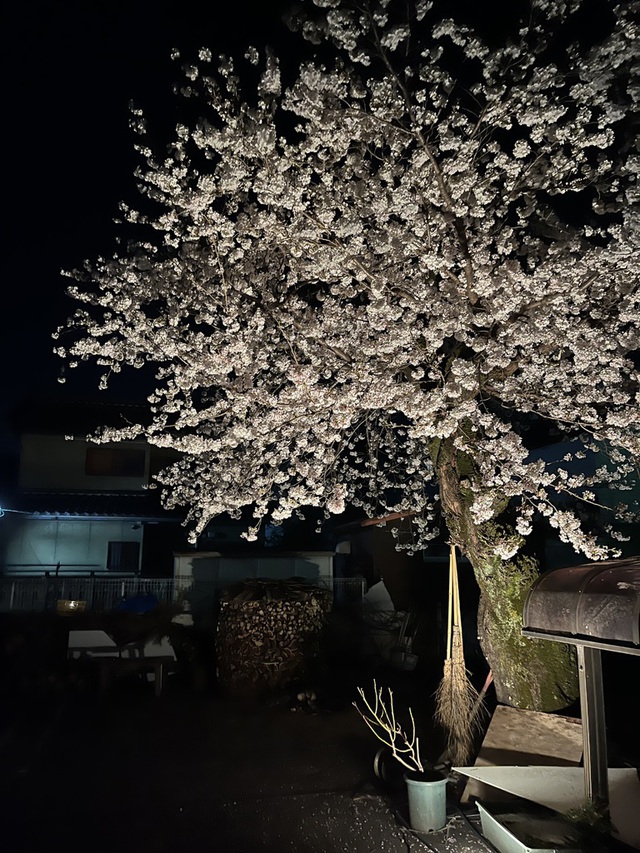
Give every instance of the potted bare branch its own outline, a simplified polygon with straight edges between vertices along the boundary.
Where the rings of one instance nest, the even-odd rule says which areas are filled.
[[[446,823],[446,788],[447,778],[440,772],[432,769],[423,761],[420,751],[420,742],[412,709],[408,709],[410,727],[408,731],[403,728],[397,717],[392,689],[388,688],[385,697],[383,689],[373,680],[373,699],[369,700],[363,688],[358,688],[359,699],[352,703],[366,724],[376,737],[390,752],[393,757],[404,769],[404,777],[407,787],[410,824],[413,829],[420,832],[429,832],[443,828]]]

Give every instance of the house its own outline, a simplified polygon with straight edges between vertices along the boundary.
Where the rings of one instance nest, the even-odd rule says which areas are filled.
[[[159,490],[147,489],[154,474],[176,457],[170,452],[151,447],[146,441],[100,444],[88,442],[85,437],[101,425],[115,425],[138,421],[145,416],[145,405],[110,401],[102,402],[60,398],[26,400],[14,412],[12,426],[20,440],[20,455],[17,482],[10,498],[3,497],[3,514],[0,520],[0,569],[4,575],[41,576],[47,572],[62,575],[111,575],[153,577],[171,577],[173,570],[173,549],[184,547],[186,536],[181,515],[161,508]]]
[[[15,410],[12,425],[20,446],[17,480],[12,495],[0,497],[0,576],[10,583],[3,586],[0,609],[42,609],[53,585],[56,599],[88,599],[89,607],[101,606],[142,589],[166,596],[173,590],[189,596],[191,610],[215,612],[214,599],[222,588],[247,578],[301,576],[331,587],[333,582],[333,552],[324,548],[308,530],[293,532],[285,548],[275,530],[269,526],[255,543],[246,542],[241,535],[248,525],[248,517],[233,519],[224,515],[212,521],[194,546],[188,543],[182,515],[162,508],[159,489],[149,489],[154,474],[177,458],[174,452],[154,447],[144,440],[98,444],[85,438],[100,427],[145,421],[148,413],[143,403],[72,399],[61,396],[27,400]]]

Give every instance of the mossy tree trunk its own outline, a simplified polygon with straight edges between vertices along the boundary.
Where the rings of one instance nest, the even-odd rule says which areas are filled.
[[[524,709],[553,712],[567,708],[579,695],[578,677],[575,654],[572,646],[550,641],[529,639],[521,635],[523,606],[527,593],[539,572],[538,561],[519,554],[506,562],[495,552],[498,542],[519,534],[500,522],[508,501],[496,502],[494,520],[478,524],[470,511],[472,496],[471,484],[475,473],[472,460],[455,449],[452,438],[439,442],[433,453],[438,479],[442,508],[452,541],[471,563],[480,591],[480,601],[478,617],[478,638],[484,654],[491,668],[498,702]]]

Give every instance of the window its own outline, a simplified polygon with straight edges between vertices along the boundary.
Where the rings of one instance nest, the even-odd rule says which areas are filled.
[[[137,573],[139,568],[140,542],[123,541],[125,542],[112,541],[108,543],[107,568],[108,571],[127,573]]]
[[[180,454],[171,449],[160,449],[153,447],[150,452],[149,473],[151,478],[170,465],[174,463],[180,458]]]
[[[85,462],[85,471],[86,475],[103,476],[138,477],[144,475],[145,465],[145,450],[133,449],[93,447],[87,448]]]

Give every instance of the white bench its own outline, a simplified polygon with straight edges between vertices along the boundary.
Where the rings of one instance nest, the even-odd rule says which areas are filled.
[[[160,696],[167,673],[175,670],[176,657],[174,649],[167,637],[162,637],[159,642],[148,641],[118,645],[104,630],[69,630],[67,659],[76,660],[85,659],[95,661],[99,667],[101,692],[105,692],[114,676],[128,672],[146,672],[148,680],[154,680],[156,697]]]

